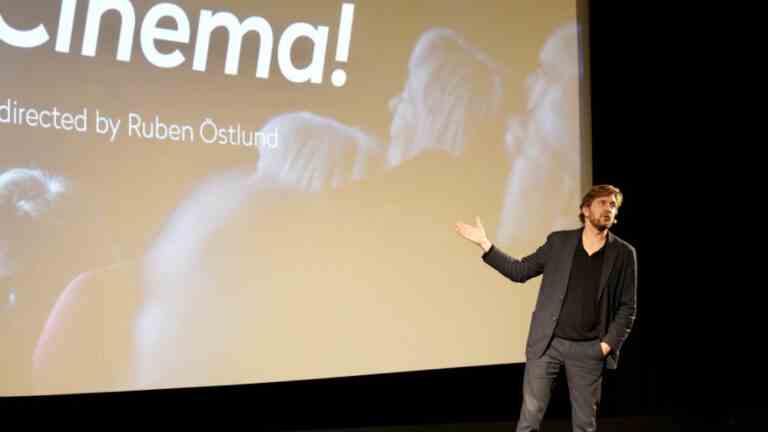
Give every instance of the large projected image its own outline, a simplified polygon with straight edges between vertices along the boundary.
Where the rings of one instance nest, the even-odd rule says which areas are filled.
[[[533,252],[551,230],[577,228],[581,185],[590,180],[580,125],[580,47],[576,1],[490,0],[480,5],[458,1],[289,0],[261,1],[37,1],[0,3],[0,295],[0,335],[5,366],[0,374],[0,396],[93,392],[270,382],[520,362],[540,280],[512,286],[490,270],[453,230],[454,221],[480,216],[496,244],[518,257]]]

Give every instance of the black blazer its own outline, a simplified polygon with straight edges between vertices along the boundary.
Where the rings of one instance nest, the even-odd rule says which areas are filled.
[[[529,360],[538,358],[544,354],[553,336],[555,327],[560,314],[570,276],[573,257],[583,229],[553,232],[547,238],[546,242],[532,254],[520,260],[510,257],[493,245],[481,258],[488,264],[512,281],[522,283],[532,278],[543,274],[537,302],[533,314],[526,347],[526,358]],[[610,369],[617,368],[622,345],[631,331],[636,315],[637,266],[635,249],[630,244],[609,232],[605,247],[605,254],[598,294],[600,317],[599,325],[601,341],[605,342],[613,348],[606,359],[606,366]]]

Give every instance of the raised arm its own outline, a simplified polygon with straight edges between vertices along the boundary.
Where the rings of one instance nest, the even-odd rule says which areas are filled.
[[[548,256],[550,242],[550,238],[532,254],[519,260],[508,255],[496,247],[488,240],[483,226],[479,218],[476,218],[476,226],[469,225],[461,222],[456,223],[456,230],[458,234],[471,242],[476,244],[482,248],[484,253],[481,259],[506,277],[515,282],[523,283],[532,278],[541,275],[544,270]]]

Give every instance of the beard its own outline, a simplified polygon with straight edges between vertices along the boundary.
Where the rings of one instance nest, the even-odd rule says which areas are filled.
[[[590,214],[589,219],[590,223],[599,231],[604,231],[610,228],[614,224],[614,219],[609,217],[597,216]]]

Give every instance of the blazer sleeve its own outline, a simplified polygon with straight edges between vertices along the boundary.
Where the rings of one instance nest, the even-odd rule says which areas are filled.
[[[550,234],[545,243],[537,249],[534,253],[519,260],[508,255],[499,249],[494,245],[485,253],[481,256],[484,262],[512,281],[522,283],[543,273],[551,249],[552,235]]]
[[[636,252],[634,248],[630,247],[624,262],[621,274],[620,283],[620,294],[618,300],[618,307],[613,320],[610,324],[606,335],[603,340],[610,345],[614,352],[618,352],[631,331],[636,317],[637,305],[636,307],[637,279],[637,265]]]

